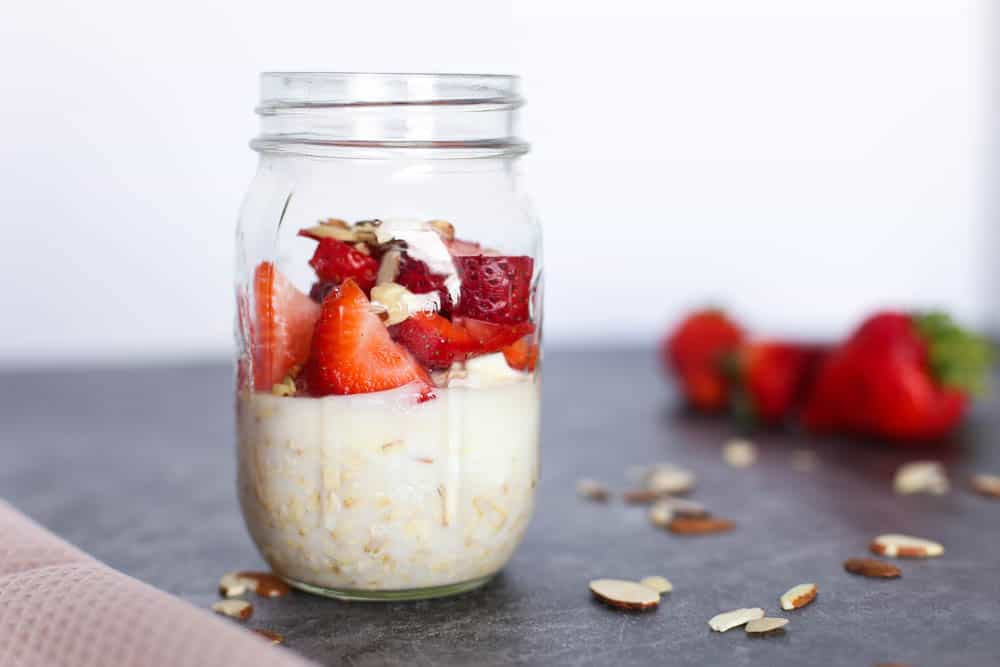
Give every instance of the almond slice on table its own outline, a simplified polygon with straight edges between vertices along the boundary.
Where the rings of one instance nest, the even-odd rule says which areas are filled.
[[[617,608],[633,611],[643,611],[655,609],[660,601],[660,594],[654,590],[634,581],[615,579],[595,579],[588,584],[593,595],[602,602]]]
[[[1000,498],[1000,475],[990,474],[974,474],[971,478],[970,482],[973,489],[978,493],[984,496],[992,498]]]
[[[252,604],[244,600],[236,599],[226,599],[215,602],[211,607],[213,611],[220,614],[241,620],[246,620],[252,615],[253,609]]]
[[[926,493],[934,495],[944,495],[949,491],[950,485],[945,469],[941,463],[934,461],[915,461],[903,465],[898,468],[894,478],[894,489],[897,494],[906,495],[918,493]]]
[[[283,635],[266,629],[253,629],[252,632],[268,640],[273,644],[282,644],[284,640]]]
[[[764,618],[764,610],[761,608],[741,608],[718,614],[710,619],[708,623],[712,630],[718,632],[725,632],[732,629],[746,624],[751,621]]]
[[[843,565],[845,570],[850,573],[861,576],[876,578],[896,578],[901,576],[901,570],[896,566],[885,561],[871,558],[851,558],[844,561]]]
[[[610,493],[607,487],[593,479],[583,478],[578,481],[576,485],[576,490],[579,496],[592,501],[603,502],[607,501],[610,497]]]
[[[723,458],[726,464],[735,468],[746,468],[751,466],[756,462],[758,455],[757,449],[755,445],[749,441],[744,439],[732,439],[725,444],[723,448]]]
[[[735,528],[735,523],[729,520],[712,516],[674,516],[666,527],[672,532],[679,535],[704,535],[728,532]]]
[[[675,495],[689,492],[695,485],[695,476],[689,471],[671,464],[656,464],[649,469],[644,479],[644,487],[649,491],[662,495]]]
[[[907,558],[927,558],[938,557],[944,553],[944,547],[939,543],[933,541],[900,534],[884,534],[878,536],[871,542],[870,549],[874,554],[888,557]]]
[[[241,596],[254,587],[255,582],[247,578],[241,577],[239,572],[230,572],[223,575],[220,580],[218,590],[220,595],[227,598]]]
[[[655,525],[662,528],[666,528],[674,517],[707,517],[710,513],[701,505],[689,500],[672,497],[666,497],[655,502],[649,511],[650,520]]]
[[[648,588],[660,594],[668,593],[672,591],[673,587],[671,582],[663,576],[650,576],[644,578],[639,581],[639,584]]]
[[[801,608],[811,603],[818,596],[818,587],[813,583],[805,583],[793,587],[780,596],[779,600],[782,608],[787,611]]]
[[[647,489],[625,491],[622,495],[623,501],[628,504],[648,504],[656,501],[662,497],[662,493]]]
[[[785,627],[789,623],[788,619],[771,617],[763,617],[765,618],[756,619],[749,621],[746,625],[745,630],[748,635],[761,636],[783,632]]]
[[[285,596],[290,592],[290,587],[285,581],[276,575],[270,572],[242,571],[236,573],[237,577],[248,581],[248,588],[260,596],[269,598]]]

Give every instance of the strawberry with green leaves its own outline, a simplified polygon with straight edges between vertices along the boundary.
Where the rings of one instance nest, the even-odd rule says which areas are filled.
[[[971,399],[985,390],[991,358],[990,346],[984,339],[957,326],[948,316],[941,313],[916,314],[887,311],[870,316],[846,342],[832,350],[820,365],[803,413],[805,426],[815,432],[845,432],[882,437],[901,442],[937,441],[953,432],[961,423]]]

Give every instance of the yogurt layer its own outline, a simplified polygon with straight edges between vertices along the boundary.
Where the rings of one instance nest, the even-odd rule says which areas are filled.
[[[358,590],[401,590],[459,583],[494,574],[507,562],[523,535],[532,514],[538,467],[540,385],[534,376],[518,373],[518,381],[460,384],[436,390],[437,398],[418,404],[412,386],[370,394],[316,398],[274,396],[266,393],[246,393],[238,399],[238,480],[240,501],[252,538],[275,572],[298,581],[327,588]]]

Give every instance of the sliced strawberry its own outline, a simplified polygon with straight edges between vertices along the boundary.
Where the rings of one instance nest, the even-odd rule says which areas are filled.
[[[534,332],[534,325],[530,322],[509,325],[505,324],[499,324],[468,318],[455,318],[455,324],[465,328],[473,340],[475,354],[486,354],[498,352],[515,343],[520,339]]]
[[[525,256],[498,256],[472,255],[453,257],[461,283],[461,295],[454,313],[489,322],[504,324],[518,324],[527,321],[530,315],[531,280],[533,271],[533,258]]]
[[[476,349],[476,343],[465,328],[435,313],[417,313],[390,329],[394,339],[408,349],[420,363],[431,369],[445,369],[450,367],[453,362],[463,360]]]
[[[526,336],[511,345],[504,348],[503,353],[508,364],[512,368],[519,370],[531,372],[535,370],[537,363],[539,352],[539,346],[531,338]]]
[[[387,390],[415,382],[422,383],[421,395],[426,395],[431,385],[426,372],[406,349],[392,340],[388,330],[378,316],[370,310],[370,302],[356,282],[349,277],[339,289],[332,292],[324,299],[320,316],[316,324],[310,356],[301,374],[310,394],[317,396],[365,393]]]
[[[451,313],[453,306],[451,296],[445,285],[446,276],[431,273],[426,263],[420,260],[415,259],[404,253],[401,260],[399,273],[396,279],[397,283],[405,287],[411,292],[418,294],[437,292],[440,298],[440,313],[447,316]]]
[[[298,290],[275,267],[272,262],[263,262],[256,268],[254,280],[256,319],[251,328],[251,342],[254,360],[254,387],[259,390],[268,390],[287,375],[293,367],[304,362],[308,356],[314,325],[320,313],[320,308],[307,296]]]
[[[320,283],[329,282],[339,284],[351,277],[367,295],[375,284],[380,263],[374,258],[357,250],[351,244],[331,238],[321,238],[309,263],[315,271]]]

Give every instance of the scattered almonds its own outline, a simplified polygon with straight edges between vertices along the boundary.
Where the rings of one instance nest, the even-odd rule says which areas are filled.
[[[743,439],[732,439],[725,444],[723,450],[723,458],[726,464],[735,468],[746,468],[751,466],[756,462],[758,455],[756,446],[752,443]]]
[[[402,322],[414,314],[420,312],[436,312],[440,307],[440,296],[436,291],[423,294],[414,294],[405,287],[394,282],[386,282],[377,285],[371,289],[371,304],[379,312],[385,314],[383,318],[386,325],[390,326]]]
[[[876,537],[870,545],[870,550],[877,555],[889,557],[908,558],[928,558],[940,556],[944,551],[943,545],[934,541],[898,534],[884,534]]]
[[[901,494],[928,493],[934,495],[943,495],[949,491],[950,485],[944,467],[937,461],[917,461],[902,465],[896,472],[894,480],[894,489],[896,493]]]
[[[709,514],[705,508],[699,504],[689,500],[679,498],[670,497],[657,500],[649,511],[650,520],[655,525],[665,529],[674,517],[707,517]]]
[[[231,572],[223,575],[220,580],[219,585],[219,594],[224,597],[238,597],[244,595],[248,590],[254,586],[254,581],[247,579],[240,576],[239,572]]]
[[[660,499],[663,494],[646,489],[634,490],[625,491],[622,495],[624,502],[628,504],[648,504]]]
[[[590,582],[589,587],[592,593],[596,598],[609,605],[626,610],[641,611],[655,609],[660,601],[660,594],[654,590],[636,582],[616,579],[597,579]]]
[[[225,599],[214,603],[211,609],[217,613],[242,620],[248,619],[253,612],[253,608],[252,604],[244,600],[236,599]]]
[[[236,573],[236,576],[247,581],[248,588],[260,596],[271,598],[284,596],[290,592],[290,588],[287,583],[275,574],[268,572],[241,571]]]
[[[609,490],[601,483],[589,478],[585,478],[578,481],[576,487],[578,495],[589,500],[600,502],[606,502],[610,496]]]
[[[402,251],[398,248],[392,247],[383,254],[377,274],[376,285],[381,285],[389,283],[394,283],[398,276],[402,257]]]
[[[783,632],[785,627],[789,623],[788,619],[769,617],[757,619],[749,621],[746,625],[745,630],[748,635],[761,636]]]
[[[679,535],[702,535],[719,533],[731,531],[735,527],[735,523],[726,519],[710,516],[675,516],[666,527],[672,532]]]
[[[746,624],[751,621],[764,618],[764,610],[761,608],[742,608],[718,614],[710,619],[708,623],[712,630],[718,632],[725,632],[729,630]]]
[[[871,558],[853,558],[845,560],[843,565],[845,570],[850,573],[861,576],[877,578],[896,578],[901,576],[901,570],[896,566],[888,562]]]
[[[659,464],[652,467],[644,480],[646,489],[662,495],[673,495],[686,493],[694,487],[695,477],[691,472],[669,464]]]
[[[805,583],[793,587],[780,596],[780,603],[783,610],[792,610],[801,608],[811,603],[817,597],[818,591],[817,585],[813,583]]]
[[[251,631],[269,640],[273,644],[282,644],[285,638],[279,633],[264,629],[254,629]]]
[[[660,576],[651,576],[643,578],[638,582],[642,585],[661,594],[671,592],[673,588],[672,583],[664,577]]]
[[[1000,498],[1000,475],[990,474],[974,474],[971,479],[972,488],[978,493],[984,496],[994,498]]]
[[[810,472],[814,470],[818,464],[818,458],[813,450],[805,449],[797,449],[792,451],[791,460],[791,465],[794,470],[798,472]]]

